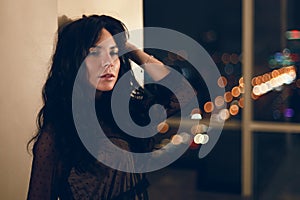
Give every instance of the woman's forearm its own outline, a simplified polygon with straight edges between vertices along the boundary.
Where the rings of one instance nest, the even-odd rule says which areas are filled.
[[[130,59],[132,60],[139,65],[143,67],[146,72],[150,75],[153,80],[158,81],[164,78],[170,71],[163,63],[154,57],[148,54],[142,50],[138,48],[130,43],[127,43],[126,46],[129,51],[130,51]]]

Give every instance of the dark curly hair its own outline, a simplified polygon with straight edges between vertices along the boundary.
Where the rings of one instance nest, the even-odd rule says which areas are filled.
[[[84,16],[77,20],[66,23],[59,28],[57,34],[57,41],[55,51],[52,58],[52,62],[50,70],[42,91],[43,105],[37,116],[37,133],[28,143],[27,147],[29,148],[30,144],[35,142],[40,135],[45,131],[49,131],[54,136],[56,147],[61,155],[65,158],[72,159],[70,156],[76,156],[76,152],[79,152],[78,147],[82,146],[80,141],[77,135],[73,120],[72,111],[72,91],[75,79],[79,69],[89,52],[89,48],[93,46],[98,41],[101,30],[104,28],[109,31],[112,35],[121,35],[120,39],[116,40],[117,45],[121,51],[125,48],[125,44],[128,38],[128,32],[124,24],[120,21],[112,17],[104,15],[93,15],[89,16]],[[120,61],[121,65],[118,78],[131,69],[128,57],[126,54],[120,56]]]

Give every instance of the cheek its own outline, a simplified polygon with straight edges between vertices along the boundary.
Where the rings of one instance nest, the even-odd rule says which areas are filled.
[[[96,68],[93,63],[87,61],[85,64],[86,66],[85,65],[86,69],[86,78],[91,85],[96,86],[97,84],[97,76],[96,76],[99,72],[99,70],[97,70],[97,66]]]
[[[95,69],[93,66],[93,63],[88,61],[88,59],[85,63],[87,73],[88,77],[92,74],[93,74],[93,73]]]
[[[115,70],[118,74],[119,76],[120,68],[120,60],[117,60],[114,65],[115,66]]]

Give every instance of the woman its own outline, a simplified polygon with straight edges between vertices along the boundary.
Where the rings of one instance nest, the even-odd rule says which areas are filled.
[[[155,65],[143,65],[146,72],[157,82],[167,77],[170,72],[161,62],[127,42],[127,34],[125,26],[118,20],[108,16],[93,15],[70,22],[59,29],[55,52],[52,58],[52,65],[46,82],[43,88],[43,98],[44,104],[38,115],[38,132],[29,143],[34,142],[33,151],[34,156],[28,195],[29,200],[36,199],[43,200],[60,198],[61,200],[70,199],[101,199],[105,200],[112,199],[134,199],[141,200],[148,199],[147,190],[148,182],[143,174],[122,172],[108,167],[97,161],[86,149],[79,138],[73,121],[72,110],[72,94],[74,82],[80,66],[84,65],[86,72],[86,85],[82,88],[83,93],[82,98],[91,98],[84,95],[84,87],[93,87],[96,91],[95,104],[98,120],[106,135],[116,145],[129,151],[142,152],[148,151],[152,141],[145,139],[138,142],[132,137],[127,136],[116,124],[112,116],[110,106],[110,99],[115,85],[123,74],[131,70],[129,58],[140,65],[147,63],[154,63]],[[171,93],[166,92],[161,98],[148,98],[141,89],[135,89],[130,107],[134,109],[133,114],[136,123],[141,124],[148,123],[144,113],[153,102],[168,102],[170,110],[177,110],[176,100],[171,104],[164,99],[170,99]],[[128,87],[136,88],[137,83],[133,77],[133,82],[128,83]],[[129,53],[119,56],[121,49],[129,51]],[[119,39],[115,40],[112,35],[120,34]]]

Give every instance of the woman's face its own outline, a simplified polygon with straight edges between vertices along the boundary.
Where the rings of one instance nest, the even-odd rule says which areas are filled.
[[[88,82],[98,90],[103,91],[108,91],[112,90],[117,80],[120,68],[120,61],[118,56],[119,50],[112,35],[105,29],[101,30],[99,39],[95,45],[95,46],[90,48],[90,52],[85,61],[87,69]]]

